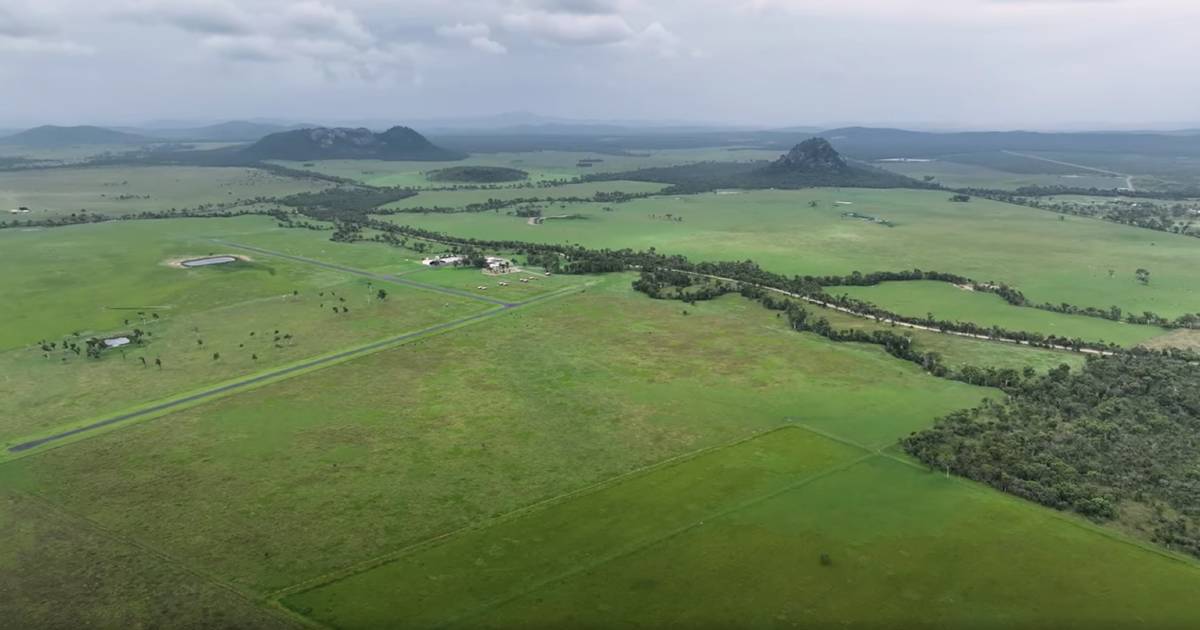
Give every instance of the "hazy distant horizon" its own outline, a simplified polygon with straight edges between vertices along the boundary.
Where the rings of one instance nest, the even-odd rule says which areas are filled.
[[[817,131],[854,127],[889,128],[930,132],[946,132],[1025,131],[1046,133],[1123,132],[1171,132],[1200,130],[1200,122],[1161,122],[1129,123],[1081,122],[1042,127],[1034,127],[1000,123],[951,126],[931,121],[834,121],[770,125],[747,122],[727,122],[708,120],[634,119],[591,119],[566,116],[544,116],[527,112],[518,113],[540,119],[535,122],[503,122],[504,117],[518,112],[440,118],[373,118],[287,119],[268,115],[181,119],[171,118],[111,122],[88,120],[70,121],[0,122],[0,132],[15,131],[46,125],[57,126],[95,126],[118,129],[159,130],[198,128],[232,122],[246,122],[285,126],[365,127],[378,130],[397,125],[438,130],[498,130],[523,126],[534,129],[556,125],[605,126],[648,129],[774,130],[795,129]]]

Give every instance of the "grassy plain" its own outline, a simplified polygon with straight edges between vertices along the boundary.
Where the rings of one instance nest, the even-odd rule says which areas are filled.
[[[1200,310],[1200,294],[1195,293],[1193,269],[1200,265],[1200,250],[1195,239],[1079,217],[1061,217],[1053,213],[980,199],[965,203],[949,203],[946,193],[909,190],[816,189],[797,191],[765,191],[652,198],[615,205],[613,212],[603,212],[601,204],[580,204],[571,209],[588,219],[529,226],[524,219],[500,215],[404,215],[390,220],[463,236],[574,243],[597,247],[655,248],[701,260],[753,260],[776,273],[833,274],[919,268],[958,273],[980,281],[1003,281],[1022,290],[1033,301],[1101,307],[1116,305],[1128,311],[1153,311],[1169,317]],[[846,210],[888,219],[898,224],[894,228],[841,216]],[[1138,267],[1151,270],[1151,282],[1143,287],[1133,276]]]
[[[678,304],[650,300],[629,290],[626,276],[608,279],[583,293],[527,307],[454,331],[4,464],[0,468],[0,484],[36,491],[51,501],[253,592],[268,593],[673,456],[732,441],[795,419],[862,443],[884,446],[953,409],[974,405],[991,391],[936,379],[873,348],[831,344],[817,337],[787,332],[771,313],[734,295],[681,313]]]
[[[661,191],[666,185],[646,182],[626,181],[606,181],[531,188],[494,188],[475,190],[451,190],[422,192],[417,195],[383,206],[389,209],[397,209],[417,207],[443,207],[460,208],[473,203],[481,203],[491,199],[503,200],[536,197],[540,198],[557,197],[591,197],[600,192],[652,193]]]
[[[1056,186],[1110,189],[1122,187],[1126,184],[1123,178],[1096,173],[1016,173],[997,169],[986,166],[939,159],[927,162],[871,162],[874,166],[919,180],[927,176],[933,177],[936,182],[951,188],[979,188],[1011,190],[1026,186]]]
[[[0,331],[0,349],[28,346],[44,338],[52,340],[72,332],[110,331],[121,327],[139,311],[174,316],[249,300],[288,294],[344,281],[342,275],[279,260],[257,260],[228,268],[177,269],[166,264],[169,260],[225,251],[209,239],[217,237],[233,240],[242,235],[275,229],[274,221],[259,216],[234,219],[182,219],[118,222],[35,230],[9,229],[0,231],[0,263],[7,272],[0,274],[0,317],[6,324]]]
[[[1085,359],[1081,353],[1035,348],[1000,342],[974,339],[889,325],[806,303],[805,308],[815,317],[824,317],[838,329],[886,330],[907,336],[912,340],[916,349],[922,352],[938,352],[947,365],[954,367],[969,365],[979,367],[1011,368],[1019,370],[1030,366],[1041,374],[1064,363],[1074,368],[1082,365]]]
[[[81,212],[115,217],[145,211],[165,211],[174,208],[193,208],[202,204],[223,203],[263,196],[279,196],[328,188],[328,183],[277,176],[257,169],[232,167],[123,166],[44,169],[0,172],[0,220],[38,220]],[[30,214],[10,214],[9,209],[28,206]]]
[[[436,549],[409,560],[424,576],[456,576],[470,561],[483,562],[474,576],[495,565],[543,578],[515,596],[489,600],[472,591],[475,613],[451,620],[450,626],[496,628],[528,626],[617,628],[654,626],[991,628],[1010,627],[1096,628],[1101,627],[1184,627],[1196,619],[1187,594],[1200,586],[1200,570],[1193,562],[1165,556],[1082,523],[983,488],[877,455],[850,467],[744,503],[729,502],[726,512],[690,519],[686,526],[663,530],[649,543],[607,556],[590,558],[557,575],[515,559],[530,555],[538,558],[554,555],[554,540],[535,540],[538,521],[553,521],[555,507],[528,519],[525,537],[506,544],[473,545],[471,540],[441,556]],[[403,605],[441,585],[428,580],[424,589],[394,594]],[[355,593],[345,591],[349,622],[339,627],[371,627],[354,623]],[[582,519],[563,526],[555,540],[571,541]],[[654,475],[674,475],[670,468]]]
[[[1127,346],[1136,345],[1167,332],[1156,327],[1131,325],[1098,318],[1058,313],[1026,307],[1011,306],[995,294],[968,291],[947,283],[930,281],[884,283],[868,287],[850,286],[829,288],[831,293],[844,294],[879,305],[901,315],[924,316],[931,312],[935,318],[959,321],[970,321],[981,325],[1079,338],[1092,341],[1105,341]]]
[[[171,268],[162,261],[182,254],[201,255],[214,251],[240,253],[244,251],[208,240],[209,235],[358,267],[418,271],[435,287],[466,283],[465,274],[453,281],[455,270],[430,270],[413,261],[417,253],[383,245],[330,243],[326,232],[280,229],[260,217],[108,223],[30,232],[4,231],[0,236],[8,245],[0,256],[29,273],[5,275],[0,281],[15,299],[4,303],[10,310],[4,338],[9,347],[0,351],[0,389],[11,393],[0,398],[0,443],[7,444],[146,403],[303,359],[421,329],[496,307],[488,303],[358,276],[256,253],[251,263],[188,269]],[[106,352],[100,361],[64,349],[64,340],[84,346],[87,338],[129,334],[135,327],[146,332],[145,344]],[[508,291],[515,301],[538,292],[519,284]],[[539,279],[539,285],[567,286],[572,279]],[[59,345],[49,352],[37,346],[41,338]],[[467,271],[478,283],[484,274]],[[377,298],[380,288],[388,292],[385,300]]]
[[[66,513],[36,497],[0,488],[0,592],[0,617],[7,628],[181,628],[201,630],[247,628],[275,629],[304,627],[290,619],[265,611],[259,604],[174,564],[148,549],[101,530],[88,521]]]
[[[648,151],[644,153],[619,155],[583,152],[551,151],[476,154],[464,160],[455,162],[393,162],[373,160],[330,160],[310,162],[279,161],[282,165],[344,177],[379,186],[446,187],[445,183],[432,181],[425,176],[426,172],[450,166],[492,166],[516,168],[529,172],[531,182],[568,179],[592,173],[616,172],[651,167],[703,161],[743,161],[773,159],[779,157],[781,151],[741,150],[722,148],[702,148],[696,149]],[[579,167],[578,162],[582,159],[602,160],[589,167]]]

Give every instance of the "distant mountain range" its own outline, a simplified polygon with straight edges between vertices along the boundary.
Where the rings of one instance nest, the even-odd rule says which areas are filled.
[[[365,128],[322,127],[279,132],[264,137],[241,151],[242,155],[257,160],[269,159],[303,161],[330,159],[365,159],[442,161],[464,159],[466,154],[436,146],[419,133],[409,127],[395,126],[381,133],[375,133]]]
[[[1111,132],[1051,133],[1018,131],[1000,132],[961,132],[939,133],[882,128],[850,127],[822,132],[841,152],[858,159],[869,160],[893,158],[935,158],[948,155],[997,151],[1069,152],[1074,153],[1116,153],[1146,155],[1200,156],[1200,137],[1193,133],[1179,132],[1161,133]]]
[[[1004,152],[1099,153],[1200,158],[1200,131],[1191,128],[1173,131],[1006,132],[937,132],[867,127],[849,127],[820,131],[805,127],[771,129],[707,126],[691,123],[655,123],[632,121],[583,121],[514,113],[489,117],[421,121],[419,128],[430,131],[428,140],[423,136],[405,137],[393,128],[378,134],[364,128],[300,126],[272,120],[232,121],[211,125],[185,126],[187,121],[164,121],[154,128],[110,128],[94,126],[45,126],[0,136],[0,144],[39,148],[91,145],[139,145],[173,142],[253,143],[273,135],[313,129],[338,130],[317,133],[333,140],[327,147],[301,134],[273,139],[269,144],[250,149],[249,153],[294,156],[288,159],[316,159],[328,155],[376,157],[390,159],[454,159],[465,153],[508,152],[545,150],[584,151],[615,154],[643,151],[711,147],[757,148],[783,151],[814,134],[827,138],[844,156],[864,161],[907,158],[970,160],[975,156]]]

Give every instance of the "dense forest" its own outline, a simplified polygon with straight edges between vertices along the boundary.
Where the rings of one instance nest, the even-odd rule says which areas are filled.
[[[957,412],[939,420],[934,427],[904,439],[905,450],[933,468],[964,476],[1048,506],[1075,512],[1100,521],[1116,520],[1121,526],[1171,548],[1200,556],[1200,370],[1193,357],[1143,352],[1089,359],[1081,371],[1074,373],[1065,365],[1011,390],[1007,400]]]

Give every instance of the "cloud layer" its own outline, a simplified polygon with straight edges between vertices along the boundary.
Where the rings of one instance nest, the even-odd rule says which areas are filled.
[[[766,124],[920,122],[944,126],[1049,126],[1070,121],[1148,123],[1200,118],[1189,105],[1200,100],[1200,82],[1191,66],[1195,51],[1191,29],[1200,17],[1200,8],[1191,0],[460,0],[114,0],[8,0],[0,5],[0,79],[22,88],[9,98],[0,125],[42,122],[130,122],[146,118],[271,116],[321,120],[472,115],[511,110],[532,110],[560,116],[730,121]],[[104,98],[78,99],[79,89]]]

